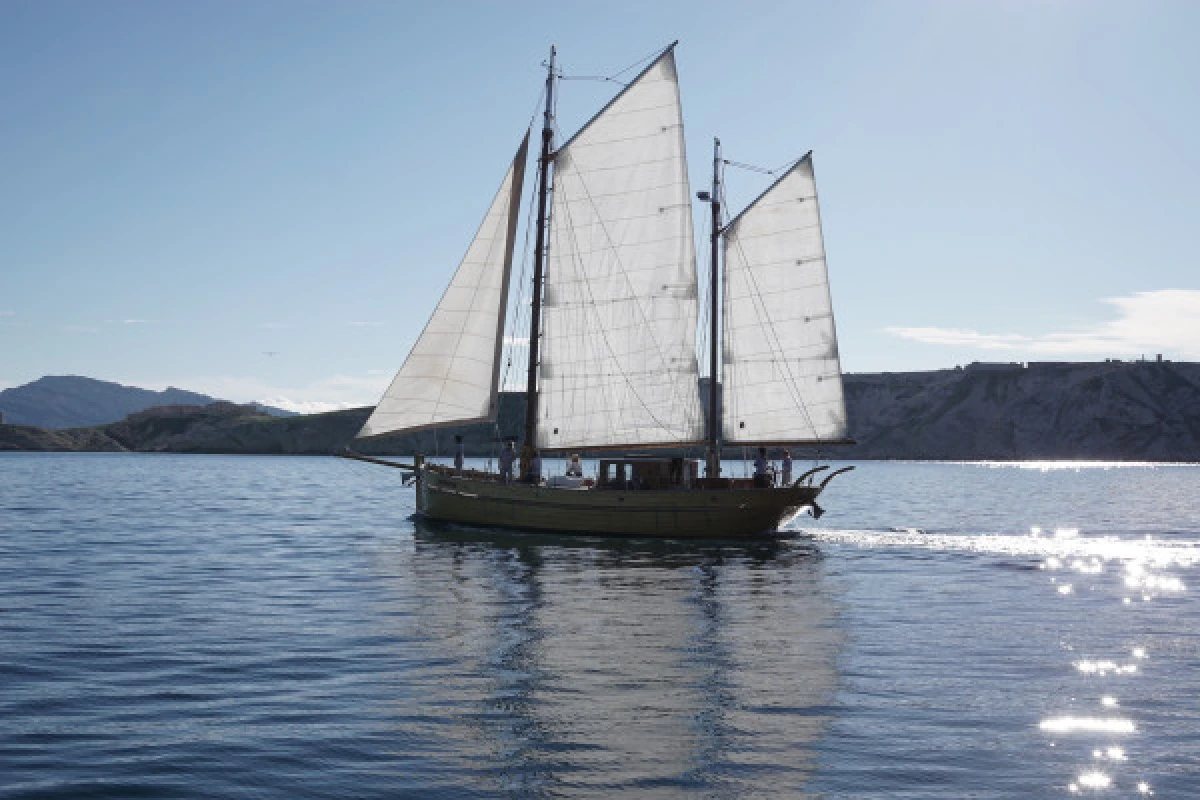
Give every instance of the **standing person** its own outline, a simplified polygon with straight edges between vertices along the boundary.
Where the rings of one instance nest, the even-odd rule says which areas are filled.
[[[463,470],[465,455],[465,446],[461,435],[455,435],[456,449],[454,459],[454,466],[457,474],[461,475]]]
[[[513,465],[516,454],[514,448],[514,441],[510,439],[505,442],[506,443],[499,456],[500,474],[500,478],[503,483],[509,483],[512,479]]]
[[[579,454],[573,454],[566,468],[566,475],[570,477],[583,477],[583,470]]]
[[[540,483],[542,474],[542,459],[539,451],[534,449],[530,463],[530,470],[529,481],[534,484]]]
[[[769,487],[769,483],[768,464],[765,447],[758,447],[758,454],[754,460],[754,482],[756,487]]]
[[[784,450],[782,461],[782,485],[786,487],[791,485],[792,481],[793,465],[792,459],[788,450]]]

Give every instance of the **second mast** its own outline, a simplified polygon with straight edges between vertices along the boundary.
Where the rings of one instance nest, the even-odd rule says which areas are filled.
[[[549,189],[549,175],[553,138],[553,98],[556,48],[552,45],[546,82],[546,102],[542,135],[542,147],[539,162],[538,204],[536,224],[534,268],[527,376],[525,434],[521,454],[521,476],[529,476],[537,437],[538,401],[537,386],[543,277],[546,254],[547,201]]]

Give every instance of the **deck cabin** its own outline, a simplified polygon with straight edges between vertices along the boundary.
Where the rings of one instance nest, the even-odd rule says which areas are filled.
[[[621,490],[693,488],[699,475],[700,465],[698,460],[679,457],[669,458],[646,456],[626,456],[617,458],[600,458],[597,489]]]

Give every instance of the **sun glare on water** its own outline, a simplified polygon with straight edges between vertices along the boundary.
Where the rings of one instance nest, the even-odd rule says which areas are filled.
[[[1044,732],[1061,734],[1088,733],[1131,734],[1136,732],[1136,727],[1132,720],[1121,718],[1104,718],[1061,716],[1042,720],[1039,724],[1039,728]]]

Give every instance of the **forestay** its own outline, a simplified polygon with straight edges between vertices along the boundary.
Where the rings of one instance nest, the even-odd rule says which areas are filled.
[[[527,133],[474,239],[438,305],[393,382],[358,435],[362,437],[403,430],[408,431],[451,424],[494,419],[497,411],[497,387],[510,272],[528,144]]]
[[[543,341],[541,347],[538,447],[574,448],[699,442],[703,437],[694,349],[696,322],[696,264],[680,102],[673,50],[668,49],[554,156],[554,189],[543,305]]]
[[[832,441],[846,437],[846,416],[839,358],[811,156],[805,156],[726,228],[725,245],[723,381],[724,385],[723,440],[732,444]]]

